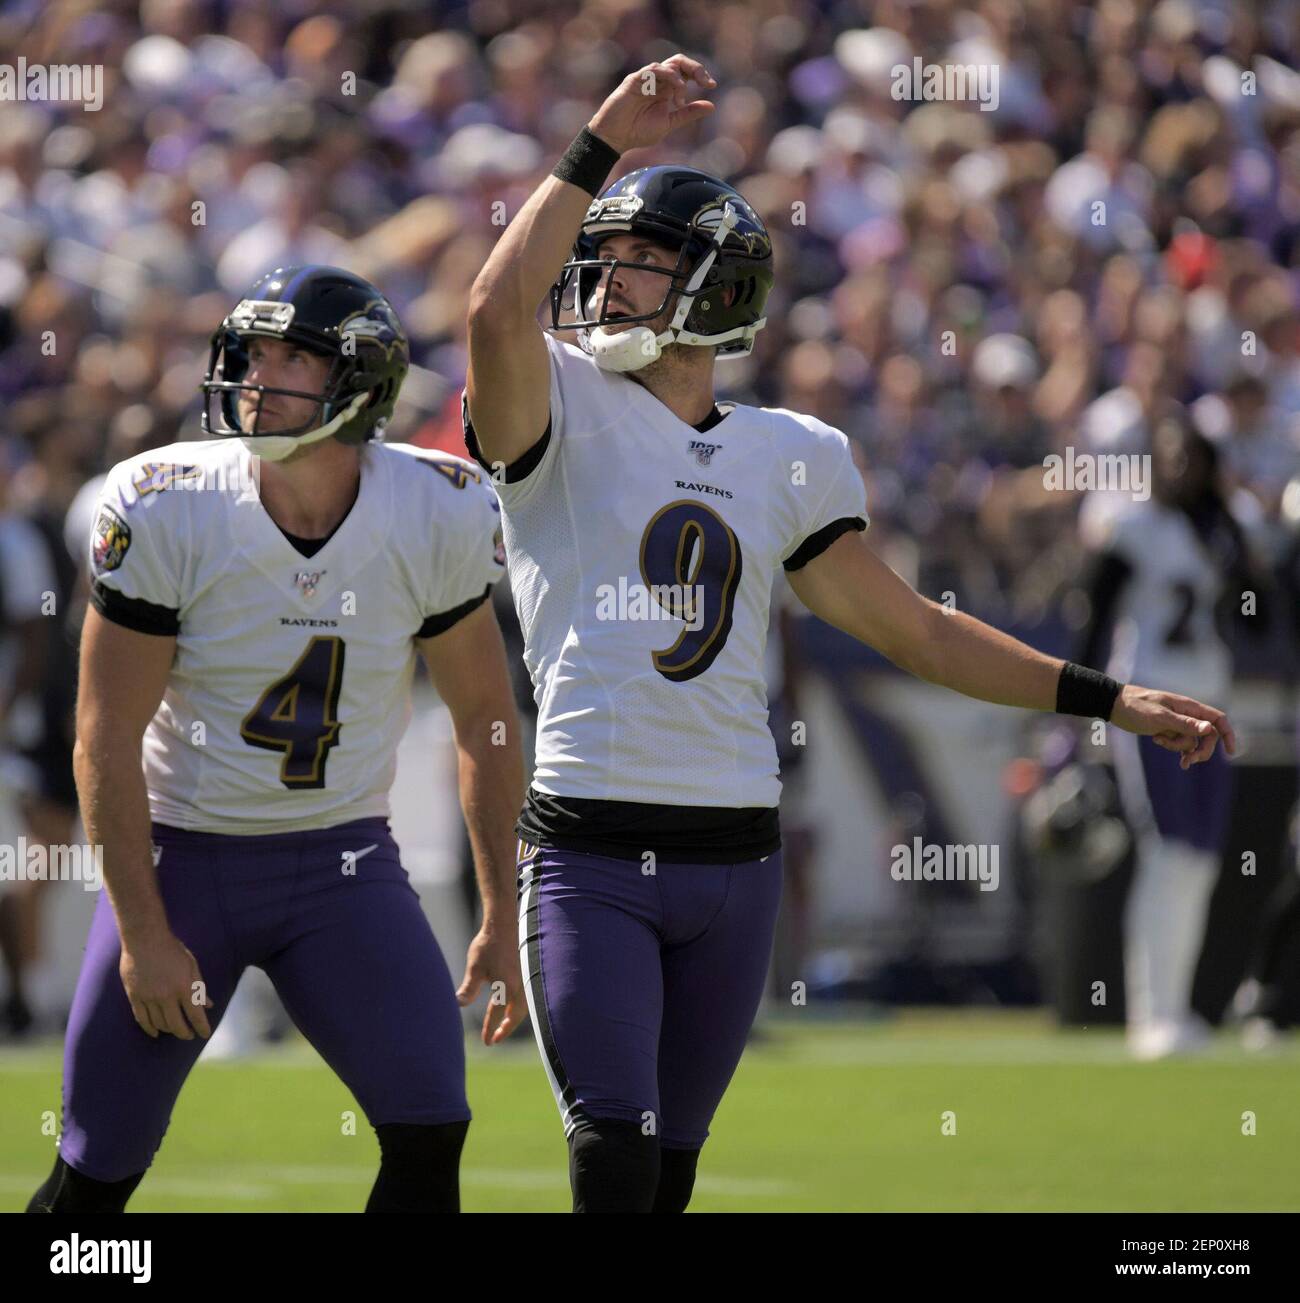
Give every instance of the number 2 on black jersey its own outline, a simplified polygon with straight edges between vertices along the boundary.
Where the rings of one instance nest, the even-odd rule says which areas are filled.
[[[685,682],[705,672],[722,650],[731,631],[735,601],[742,573],[742,554],[736,535],[715,511],[697,500],[680,500],[662,507],[648,522],[640,544],[640,568],[643,581],[657,602],[672,614],[689,622],[671,647],[651,654],[655,669],[671,682]]]
[[[289,790],[316,789],[325,787],[325,771],[329,750],[337,744],[340,728],[337,711],[344,666],[345,643],[339,636],[313,636],[299,660],[286,674],[267,688],[241,724],[241,737],[251,746],[283,753],[279,779]]]

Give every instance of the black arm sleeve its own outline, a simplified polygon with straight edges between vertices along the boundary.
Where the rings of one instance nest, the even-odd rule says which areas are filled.
[[[504,478],[506,483],[514,483],[524,479],[536,469],[546,451],[551,435],[551,422],[549,418],[546,428],[538,440],[517,459],[505,467]],[[491,474],[493,466],[483,455],[468,412],[467,396],[462,395],[462,422],[466,446],[475,461]]]
[[[481,595],[447,611],[427,617],[414,635],[418,638],[433,637],[445,632],[487,600],[491,593],[490,584]]]
[[[1102,554],[1094,564],[1087,588],[1090,605],[1090,617],[1075,659],[1079,665],[1095,668],[1108,636],[1119,597],[1134,573],[1131,566],[1119,553],[1109,551]]]
[[[819,529],[805,539],[790,557],[783,562],[783,568],[788,572],[793,572],[805,566],[828,548],[842,535],[851,531],[865,531],[866,523],[860,516],[840,518]]]
[[[90,602],[103,617],[121,626],[137,632],[159,636],[175,636],[180,630],[179,611],[141,599],[127,597],[96,579],[91,587]]]

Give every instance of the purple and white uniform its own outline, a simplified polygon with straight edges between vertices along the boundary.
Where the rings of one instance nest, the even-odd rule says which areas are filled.
[[[1113,634],[1107,672],[1121,682],[1134,682],[1186,695],[1227,710],[1232,678],[1231,655],[1216,626],[1215,608],[1224,590],[1224,568],[1185,512],[1153,500],[1132,505],[1114,518],[1104,542],[1109,561],[1122,574],[1113,603]],[[1231,768],[1221,746],[1211,759],[1188,771],[1181,771],[1177,756],[1158,747],[1153,741],[1112,730],[1118,778],[1127,813],[1135,829],[1217,854],[1226,835],[1232,788]]]
[[[813,418],[782,410],[731,405],[692,427],[629,376],[602,371],[588,354],[549,335],[550,421],[540,440],[514,464],[495,468],[513,591],[539,711],[535,771],[521,820],[520,940],[531,1013],[567,1133],[585,1117],[647,1122],[667,1148],[698,1149],[741,1052],[763,989],[781,888],[778,754],[768,723],[764,658],[774,578],[807,564],[846,532],[867,528],[865,489],[844,434]],[[482,462],[466,403],[466,443]]]
[[[1203,1035],[1191,1009],[1191,992],[1211,895],[1217,878],[1230,815],[1233,773],[1221,745],[1210,759],[1183,772],[1178,756],[1159,747],[1151,737],[1137,737],[1113,728],[1109,731],[1120,795],[1136,841],[1135,873],[1125,911],[1125,990],[1130,1049],[1141,1058],[1156,1058],[1191,1046]],[[1085,659],[1090,664],[1105,627],[1114,624],[1108,672],[1117,679],[1184,694],[1225,709],[1231,682],[1231,656],[1216,627],[1216,611],[1237,544],[1226,518],[1206,515],[1198,526],[1187,512],[1152,498],[1110,515],[1101,543],[1102,557],[1093,595],[1094,619]]]
[[[116,465],[104,484],[91,537],[92,602],[104,617],[139,632],[176,636],[176,654],[165,696],[144,737],[144,759],[159,883],[171,929],[194,954],[214,1005],[207,1015],[215,1028],[245,966],[263,967],[298,1026],[354,1093],[372,1124],[467,1120],[462,1033],[451,977],[399,859],[387,822],[397,746],[409,718],[417,638],[437,636],[482,603],[504,570],[498,501],[482,473],[464,460],[399,445],[363,445],[359,497],[324,544],[295,545],[272,521],[257,496],[252,459],[237,440],[175,444]],[[204,1041],[148,1036],[136,1025],[118,974],[120,933],[107,895],[98,901],[66,1037],[62,1157],[95,1179],[114,1181],[147,1169],[162,1138],[177,1094]]]

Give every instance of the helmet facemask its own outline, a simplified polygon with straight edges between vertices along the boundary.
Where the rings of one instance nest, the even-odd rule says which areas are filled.
[[[334,357],[322,389],[316,393],[254,383],[245,380],[249,370],[248,342],[254,335],[243,335],[226,328],[214,339],[209,371],[214,378],[206,384],[207,411],[212,434],[257,437],[276,435],[296,437],[315,430],[329,421],[331,408],[337,408],[337,398],[344,369],[341,363],[354,360]],[[262,429],[262,400],[267,394],[315,402],[315,411],[307,420],[291,428]],[[258,400],[251,427],[245,430],[238,411],[240,397],[245,393],[257,395]],[[217,411],[220,420],[212,420],[214,400],[218,400]],[[317,356],[329,356],[323,351],[302,346]]]
[[[583,254],[566,263],[560,278],[552,290],[553,299],[559,298],[558,310],[565,318],[560,329],[589,330],[610,326],[653,322],[669,310],[675,298],[686,283],[689,266],[684,266],[686,248],[679,248],[675,266],[669,267],[599,255],[599,243],[607,236],[593,237],[582,236],[575,248],[575,254]],[[610,284],[622,268],[630,275],[659,276],[665,284],[662,298],[652,310],[636,314],[625,314],[611,307],[611,295],[606,292],[598,311],[593,312],[595,298],[603,282]]]
[[[719,356],[743,356],[751,352],[753,337],[765,322],[761,320],[741,328],[712,332],[708,324],[711,294],[725,296],[735,271],[724,277],[715,266],[718,253],[738,218],[730,203],[711,211],[712,223],[693,222],[684,239],[626,220],[588,222],[551,291],[552,325],[555,330],[577,330],[579,341],[604,369],[621,372],[637,370],[658,358],[666,346],[673,343],[716,347]],[[619,268],[663,276],[667,282],[663,299],[653,311],[628,316],[611,310],[609,294],[605,295],[598,313],[593,313],[592,295],[598,290],[603,276],[613,277]],[[595,255],[600,238],[619,233],[640,234],[661,244],[679,244],[678,260],[672,269]],[[644,323],[655,321],[671,309],[673,313],[666,327],[657,334]],[[632,329],[608,330],[612,324]]]
[[[202,389],[205,398],[200,421],[205,434],[240,438],[251,453],[282,461],[297,449],[331,437],[354,445],[379,437],[392,413],[407,366],[407,346],[394,313],[380,296],[340,320],[315,312],[316,321],[297,319],[313,313],[300,314],[293,303],[257,298],[244,298],[214,333]],[[318,392],[250,382],[250,340],[273,339],[331,361]],[[294,426],[267,430],[263,404],[269,395],[312,403],[308,416]],[[251,418],[246,423],[239,415],[240,398],[246,394],[257,398]],[[325,267],[318,272],[342,278],[348,275]],[[361,294],[373,288],[361,282]]]

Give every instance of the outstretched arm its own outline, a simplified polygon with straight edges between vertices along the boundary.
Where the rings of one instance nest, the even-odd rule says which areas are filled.
[[[794,591],[814,614],[878,650],[902,669],[971,697],[999,704],[1049,711],[1056,710],[1065,661],[1048,656],[974,618],[923,598],[877,557],[860,533],[846,534],[801,569],[788,575]],[[1187,697],[1128,684],[1121,687],[1109,714],[1110,721],[1129,732],[1152,736],[1159,745],[1182,756],[1182,768],[1209,758],[1221,737],[1229,754],[1235,753],[1235,736],[1225,713]]]

